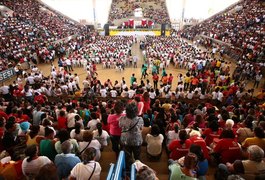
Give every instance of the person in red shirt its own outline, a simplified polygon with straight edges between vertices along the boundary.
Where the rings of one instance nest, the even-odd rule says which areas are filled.
[[[157,89],[158,79],[159,81],[159,77],[155,72],[153,76],[152,79],[153,77],[154,89]]]
[[[174,160],[177,160],[182,157],[186,155],[189,151],[189,149],[192,143],[188,138],[187,140],[188,136],[186,130],[185,131],[184,129],[179,131],[179,136],[180,140],[175,140],[171,142],[168,146],[169,151],[171,152],[170,154],[170,158]]]
[[[171,85],[173,81],[173,76],[170,72],[170,74],[168,78],[168,84]]]
[[[151,103],[149,95],[149,91],[148,93],[147,91],[143,93],[141,100],[142,101],[144,105],[143,109],[143,113],[147,113],[147,112],[150,108],[150,103]]]
[[[189,140],[190,140],[192,144],[194,144],[199,145],[202,149],[204,156],[206,159],[210,160],[209,152],[205,141],[201,136],[200,132],[195,130],[193,130],[189,133],[190,137]]]
[[[17,123],[28,122],[30,119],[28,115],[22,113],[24,112],[22,110],[18,110],[17,113],[16,121]]]
[[[203,136],[208,147],[209,146],[212,144],[214,138],[219,138],[221,133],[222,133],[222,129],[220,127],[219,129],[218,121],[214,119],[214,120],[209,121],[208,127],[205,129],[204,129],[203,133],[202,137]]]
[[[232,130],[230,130],[226,129],[225,131],[224,129],[221,135],[222,139],[218,140],[218,141],[213,150],[213,152],[220,156],[216,160],[221,162],[222,163],[226,164],[228,162],[232,163],[236,160],[241,159],[242,153],[241,154],[241,149],[236,140],[235,141],[235,136]]]
[[[63,110],[62,109],[59,113],[59,116],[57,120],[58,121],[58,125],[57,126],[58,130],[65,129],[67,129],[67,119],[65,115],[65,111]]]

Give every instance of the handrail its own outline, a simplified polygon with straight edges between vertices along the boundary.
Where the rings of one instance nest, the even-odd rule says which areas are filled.
[[[117,163],[116,164],[115,173],[114,171],[114,176],[113,180],[121,180],[123,175],[123,171],[125,170],[125,155],[124,151],[120,151]]]
[[[110,166],[110,167],[107,178],[105,179],[107,180],[111,180],[113,178],[114,172],[115,164],[111,163]]]
[[[136,180],[136,168],[134,163],[133,165],[132,163],[131,168],[130,180]]]

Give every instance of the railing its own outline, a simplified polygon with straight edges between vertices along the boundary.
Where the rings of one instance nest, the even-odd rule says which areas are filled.
[[[133,165],[132,163],[131,168],[130,180],[136,180],[136,168],[134,163]]]
[[[115,164],[111,163],[110,166],[110,167],[107,178],[105,179],[108,180],[112,180],[114,175]]]
[[[114,176],[113,180],[119,180],[123,179],[125,168],[125,155],[124,151],[121,151],[119,154],[118,160],[116,164],[115,173],[114,171]]]

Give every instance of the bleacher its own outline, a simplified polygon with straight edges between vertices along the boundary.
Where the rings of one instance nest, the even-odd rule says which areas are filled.
[[[17,63],[32,59],[32,53],[36,53],[41,57],[43,52],[46,57],[49,53],[47,50],[48,46],[52,43],[61,39],[80,33],[83,29],[80,25],[53,11],[36,0],[13,0],[15,1],[8,0],[0,1],[0,5],[5,6],[14,11],[13,16],[7,16],[0,19],[1,23],[0,27],[1,35],[1,40],[0,44],[1,48],[1,56],[2,60],[8,59],[9,60],[13,60]]]
[[[229,8],[225,12],[216,15],[190,28],[185,29],[182,33],[182,37],[192,40],[198,35],[203,35],[222,41],[242,50],[243,54],[242,58],[246,60],[256,61],[265,59],[264,52],[265,45],[264,30],[265,23],[264,19],[264,15],[265,11],[264,4],[259,0],[248,0],[244,1],[241,1]]]
[[[108,21],[111,25],[115,25],[118,26],[121,24],[120,19],[124,20],[123,21],[127,19],[134,18],[134,10],[138,8],[142,8],[143,10],[143,18],[145,18],[154,21],[155,24],[160,24],[165,23],[169,24],[170,22],[169,17],[166,6],[165,1],[153,0],[144,0],[140,2],[132,2],[128,0],[124,1],[120,0],[114,0],[112,3]]]

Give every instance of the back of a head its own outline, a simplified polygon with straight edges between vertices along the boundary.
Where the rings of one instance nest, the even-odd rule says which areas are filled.
[[[92,131],[86,130],[83,132],[83,141],[88,142],[89,142],[93,139],[93,135]]]
[[[65,129],[63,129],[58,132],[58,137],[61,143],[62,143],[67,140],[71,138],[70,137],[69,132]]]
[[[90,163],[88,162],[91,161],[95,159],[97,153],[96,149],[92,147],[89,147],[86,149],[85,150],[82,154],[81,156],[84,164]]]
[[[188,136],[187,135],[187,134],[186,130],[183,129],[179,131],[179,136],[180,140],[184,143]]]
[[[195,156],[197,155],[193,153],[189,153],[185,156],[184,161],[184,167],[186,167],[188,169],[192,169],[196,168],[198,160],[197,156]]]
[[[256,137],[260,138],[264,138],[265,136],[263,128],[259,127],[257,127],[254,129],[254,133]]]
[[[71,151],[73,147],[72,142],[71,144],[70,140],[68,140],[64,141],[61,145],[61,149],[64,154],[69,154]]]
[[[34,158],[37,154],[37,147],[35,144],[33,145],[28,146],[25,150],[25,154],[28,158],[27,157],[27,162],[29,162],[33,160],[33,156]]]
[[[249,159],[256,162],[261,162],[264,156],[264,152],[263,149],[256,145],[252,145],[248,147],[247,150],[247,151],[249,155]]]
[[[48,180],[46,179],[53,180],[59,180],[59,178],[57,174],[57,170],[56,166],[52,163],[48,163],[50,164],[47,164],[41,167],[41,168],[38,174],[35,178],[35,180]]]
[[[197,155],[199,161],[203,161],[204,159],[204,157],[201,146],[200,146],[196,144],[192,144],[190,147],[189,152],[193,153]]]
[[[132,103],[127,104],[126,109],[126,117],[130,119],[132,119],[136,117],[138,112],[138,108],[135,102],[130,102]]]
[[[53,133],[54,133],[53,129],[52,129],[49,127],[45,127],[45,137],[47,137]]]
[[[155,180],[157,179],[156,176],[155,172],[150,168],[146,166],[143,166],[143,167],[138,170],[140,171],[138,171],[136,176],[136,180]]]
[[[160,129],[158,125],[156,124],[154,124],[151,128],[151,135],[156,136],[158,136],[160,133]]]

